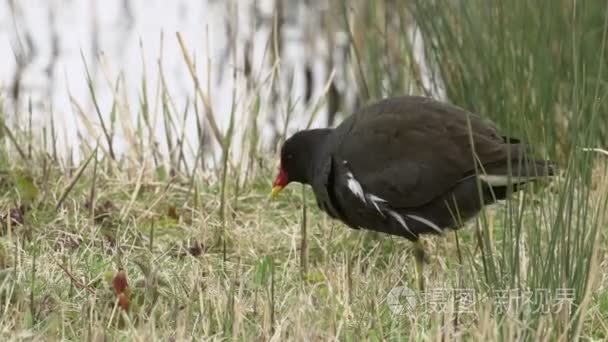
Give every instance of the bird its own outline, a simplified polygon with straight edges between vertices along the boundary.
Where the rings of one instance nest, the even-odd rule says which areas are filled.
[[[477,215],[483,207],[504,199],[527,183],[554,176],[557,170],[556,163],[550,160],[532,158],[532,148],[519,139],[502,135],[492,121],[449,103],[422,96],[401,96],[381,100],[364,106],[348,117],[337,127],[302,130],[289,137],[281,146],[279,171],[271,189],[271,198],[275,197],[291,182],[306,184],[312,187],[318,207],[331,217],[354,229],[365,229],[402,237],[413,242],[419,289],[424,290],[422,271],[425,255],[420,236],[428,234],[442,234],[446,231],[460,228]]]

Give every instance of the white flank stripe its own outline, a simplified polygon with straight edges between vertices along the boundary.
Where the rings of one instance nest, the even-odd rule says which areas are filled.
[[[380,203],[386,203],[386,200],[383,199],[373,194],[367,194],[367,197],[368,199],[379,213],[384,217],[385,216],[382,210],[380,209],[379,204]]]
[[[380,204],[388,202],[387,201],[375,195],[370,193],[366,194],[362,188],[361,184],[356,180],[352,172],[348,171],[346,174],[346,178],[347,186],[352,193],[366,205],[370,204],[385,218],[385,214],[382,208],[380,208]],[[390,215],[394,217],[403,226],[409,231],[411,232],[407,226],[403,218],[396,213],[387,208]],[[343,162],[346,164],[346,161]]]
[[[434,230],[441,234],[444,232],[434,223],[422,217],[415,215],[408,214],[407,216],[410,218],[425,224],[430,227]]]
[[[398,221],[409,233],[413,234],[405,222],[405,221],[402,216],[395,212],[395,211],[389,209],[387,210],[389,214],[390,215]]]
[[[351,192],[362,201],[366,203],[364,192],[359,182],[355,179],[353,174],[351,172],[347,172],[346,174],[347,180],[347,185]]]
[[[378,203],[386,203],[386,200],[383,199],[373,194],[368,194],[368,198],[372,201]]]
[[[491,186],[505,186],[509,184],[515,184],[529,181],[538,178],[536,177],[515,177],[511,176],[511,177],[504,175],[480,175],[479,178],[486,183]]]

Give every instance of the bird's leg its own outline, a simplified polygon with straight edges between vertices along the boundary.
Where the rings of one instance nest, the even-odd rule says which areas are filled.
[[[424,282],[423,267],[424,263],[427,259],[424,249],[424,245],[420,239],[419,239],[414,242],[414,253],[416,265],[416,269],[418,284],[419,289],[421,292],[425,290]]]

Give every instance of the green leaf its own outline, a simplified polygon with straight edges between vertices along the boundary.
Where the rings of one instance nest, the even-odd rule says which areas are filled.
[[[20,175],[16,174],[18,175],[14,175],[14,180],[15,190],[22,202],[29,203],[33,202],[37,198],[39,191],[37,187],[34,182],[32,177],[28,175]]]
[[[255,270],[254,279],[254,283],[256,286],[263,287],[267,285],[269,277],[270,277],[273,265],[272,259],[268,256],[267,256],[258,261]]]

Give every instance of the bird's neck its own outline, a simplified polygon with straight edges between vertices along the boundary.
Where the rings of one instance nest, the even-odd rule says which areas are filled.
[[[310,130],[310,133],[307,137],[309,140],[307,145],[309,150],[308,155],[309,160],[306,175],[306,183],[311,184],[315,178],[315,174],[319,173],[325,162],[329,159],[330,151],[328,147],[330,133],[334,130],[330,128],[324,129],[316,129]]]

